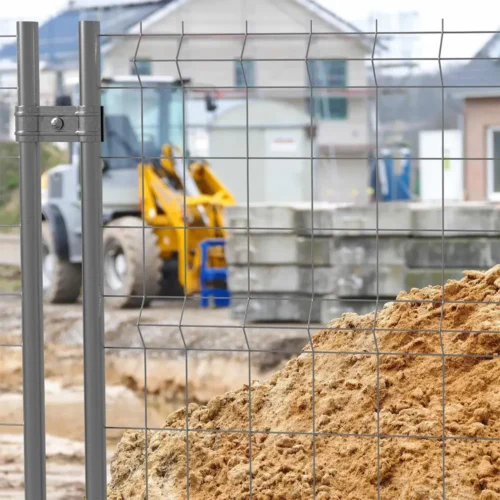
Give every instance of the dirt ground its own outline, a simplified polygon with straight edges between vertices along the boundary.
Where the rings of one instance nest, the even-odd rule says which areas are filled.
[[[142,499],[147,486],[150,499],[182,500],[188,497],[194,500],[210,498],[243,500],[252,497],[259,500],[300,499],[337,500],[361,500],[380,499],[429,500],[445,497],[456,500],[500,500],[500,307],[500,265],[486,272],[466,271],[462,280],[448,282],[443,292],[447,303],[442,305],[443,290],[438,286],[399,293],[399,301],[385,306],[377,315],[345,314],[313,337],[313,350],[306,344],[304,352],[268,378],[212,398],[205,406],[194,403],[168,416],[163,429],[147,433],[127,430],[111,463],[112,477],[108,499]]]
[[[108,427],[119,427],[107,431],[109,459],[123,433],[123,428],[144,426],[146,414],[149,427],[162,427],[168,414],[188,403],[203,404],[216,395],[248,383],[249,360],[242,326],[230,319],[227,309],[200,309],[194,301],[180,301],[156,301],[151,308],[144,311],[138,328],[139,314],[138,310],[115,310],[109,301],[106,305],[106,344],[111,347],[106,350],[106,418]],[[47,443],[48,499],[81,499],[84,491],[84,446],[82,336],[82,304],[61,306],[47,305],[44,310],[46,419]],[[2,297],[0,306],[0,425],[0,499],[23,499],[23,474],[22,411],[22,353],[20,347],[6,347],[7,344],[21,345],[21,303],[19,297]],[[259,329],[254,331],[254,336],[267,349],[299,352],[308,332],[282,329],[268,331]],[[266,377],[290,355],[285,353],[255,353],[251,360],[252,378]],[[13,270],[4,268],[0,274],[11,286],[8,291],[18,288]],[[186,355],[182,338],[191,351]],[[241,349],[241,352],[224,352],[225,349]],[[186,358],[189,384],[186,390]],[[144,382],[145,370],[147,375],[147,386]],[[181,314],[183,327],[179,329]],[[165,350],[174,347],[179,350]]]
[[[0,230],[0,264],[19,267],[20,265],[20,243],[19,228],[13,228],[8,230]]]

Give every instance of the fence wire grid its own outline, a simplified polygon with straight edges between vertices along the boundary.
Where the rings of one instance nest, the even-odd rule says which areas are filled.
[[[102,84],[103,93],[126,88],[140,94],[140,124],[135,124],[140,134],[140,155],[102,156],[103,160],[134,160],[142,173],[141,226],[115,224],[113,220],[103,224],[99,231],[135,229],[142,238],[142,293],[128,296],[140,300],[136,326],[139,342],[107,342],[103,347],[105,353],[128,352],[142,356],[144,388],[143,393],[143,425],[117,425],[107,422],[106,432],[133,430],[144,433],[145,483],[144,497],[150,499],[150,432],[172,432],[185,434],[186,498],[193,497],[190,438],[195,433],[242,435],[248,439],[248,489],[245,498],[261,498],[262,491],[255,490],[254,437],[264,435],[305,436],[311,439],[311,485],[309,498],[329,498],[318,482],[317,443],[320,438],[370,439],[376,443],[376,483],[373,487],[373,498],[391,498],[384,494],[383,461],[383,440],[426,440],[438,443],[440,450],[440,498],[453,498],[447,489],[450,466],[446,447],[449,442],[500,442],[500,436],[456,435],[447,430],[447,361],[455,359],[497,359],[498,353],[447,352],[446,334],[483,334],[485,330],[445,328],[445,305],[464,306],[482,304],[498,305],[497,301],[445,300],[444,286],[448,280],[447,237],[497,239],[500,228],[453,225],[447,228],[445,178],[447,160],[495,162],[495,155],[448,155],[445,141],[447,92],[464,86],[447,83],[444,63],[469,60],[473,58],[442,56],[444,38],[449,35],[496,34],[500,32],[446,31],[443,23],[440,31],[396,32],[379,31],[377,22],[373,31],[344,33],[315,31],[311,20],[308,31],[301,33],[251,32],[246,22],[244,33],[190,33],[182,22],[181,33],[147,33],[141,22],[138,34],[102,33],[100,39],[134,40],[135,46],[129,58],[138,84],[124,87],[118,84]],[[439,212],[440,227],[398,227],[385,217],[385,202],[380,198],[381,183],[379,168],[373,170],[375,178],[372,202],[364,204],[370,223],[362,228],[346,219],[338,224],[318,224],[317,214],[326,209],[318,198],[318,163],[323,162],[335,169],[338,160],[366,162],[367,178],[369,161],[386,159],[381,150],[385,148],[379,119],[381,99],[392,90],[434,89],[440,92],[440,154],[395,156],[393,160],[440,161],[440,202],[433,207]],[[182,165],[182,185],[188,186],[189,162],[197,158],[189,155],[189,134],[188,99],[218,92],[236,95],[244,103],[244,153],[233,154],[231,144],[228,155],[206,155],[202,158],[212,162],[240,161],[243,167],[238,174],[240,184],[244,185],[244,203],[237,201],[244,214],[244,224],[231,224],[225,219],[223,227],[188,224],[188,196],[184,190],[182,197],[183,225],[150,225],[145,218],[145,164],[162,160],[172,160]],[[238,265],[244,268],[247,292],[232,294],[233,308],[240,304],[236,321],[218,321],[222,317],[208,310],[201,321],[192,313],[201,297],[199,293],[176,295],[149,294],[147,270],[147,236],[152,229],[181,230],[184,239],[183,282],[188,283],[190,230],[225,230],[228,236],[243,235],[245,242]],[[381,417],[384,376],[380,360],[385,357],[434,358],[440,361],[441,420],[439,433],[385,433]],[[375,432],[326,432],[318,429],[316,365],[318,356],[372,357],[375,361]],[[260,354],[278,355],[283,360],[302,353],[311,357],[310,430],[255,428],[252,395],[254,391],[254,357]],[[199,355],[246,354],[248,428],[204,429],[190,427],[191,386],[190,358]],[[278,303],[290,301],[290,293],[254,289],[253,264],[259,234],[280,238],[296,230],[310,248],[300,264],[309,274],[308,283],[292,300],[305,312],[305,319],[286,321],[254,320],[254,311],[268,301],[277,309]],[[162,39],[175,40],[177,45],[172,57],[147,58],[154,69],[170,63],[180,83],[182,124],[180,154],[148,156],[144,109],[147,90],[155,89],[141,73],[139,66],[145,59],[140,54],[144,44],[155,42],[157,54],[162,54]],[[306,214],[301,226],[253,225],[252,184],[259,180],[252,176],[253,161],[308,161],[308,199],[301,208]],[[402,298],[386,292],[383,270],[390,262],[381,260],[381,247],[384,238],[421,238],[427,235],[440,243],[440,264],[433,267],[440,279],[429,284],[441,286],[440,298],[415,300]],[[254,102],[262,98],[273,99],[280,91],[309,102],[306,134],[309,139],[308,151],[297,155],[252,155],[251,109]],[[315,99],[325,96],[345,96],[348,108],[350,90],[367,90],[362,102],[373,107],[374,121],[372,125],[374,155],[330,151],[322,155],[316,141],[321,119],[314,107]],[[373,269],[374,293],[353,295],[317,292],[318,274],[334,271],[317,262],[318,242],[353,233],[359,238],[372,239],[374,243],[374,262],[358,261],[356,267]],[[185,427],[158,427],[150,423],[151,392],[148,388],[148,367],[151,357],[167,354],[183,360]],[[439,329],[384,327],[379,326],[379,315],[386,303],[437,306],[439,310]],[[377,63],[406,63],[435,62],[438,67],[438,84],[424,85],[409,85],[385,84],[383,70],[377,69]],[[300,85],[260,85],[250,82],[248,61],[256,63],[297,63],[304,66],[307,83]],[[315,61],[360,62],[371,74],[367,85],[349,85],[349,75],[343,85],[317,84],[312,71]],[[438,52],[434,57],[402,58],[383,57],[386,36],[429,35],[438,37]],[[189,72],[182,68],[185,63],[200,64],[205,68],[218,63],[239,64],[242,77],[240,86],[190,83]],[[315,39],[359,39],[371,46],[369,57],[311,57]],[[373,349],[331,350],[314,347],[314,334],[321,332],[371,334]],[[305,57],[251,57],[246,54],[251,40],[265,44],[284,38],[305,40]],[[381,336],[404,334],[438,335],[439,348],[435,353],[385,349],[380,344]],[[240,55],[233,57],[186,57],[191,39],[239,39],[241,46]],[[365,328],[320,325],[317,310],[331,305],[336,311],[374,311],[372,325]],[[259,347],[261,335],[285,336],[300,331],[304,338],[304,347]],[[165,321],[150,321],[147,310],[151,299],[165,311]],[[103,298],[108,307],[123,296],[105,291]],[[195,329],[206,333],[207,345],[189,333]],[[228,334],[230,345],[220,346],[227,332],[238,331],[239,339]],[[485,85],[478,81],[477,85],[467,84],[468,88],[496,88],[500,85]],[[158,329],[160,337],[148,340],[149,329]],[[19,224],[1,224],[2,229],[19,228]],[[2,296],[19,296],[18,292],[1,292]],[[473,59],[498,61],[498,57],[481,57]],[[22,347],[18,344],[2,343],[0,347]],[[500,329],[491,328],[486,334],[499,334]],[[18,423],[0,423],[1,426],[23,426]],[[469,267],[478,268],[474,260]],[[105,312],[112,318],[113,310]],[[352,473],[352,483],[358,478]]]
[[[311,108],[310,111],[310,155],[299,158],[310,160],[310,209],[311,215],[309,228],[310,232],[311,250],[310,261],[311,283],[310,297],[304,297],[300,299],[310,303],[307,322],[296,325],[272,325],[272,329],[298,329],[307,331],[308,343],[302,352],[311,354],[312,360],[312,413],[311,432],[294,432],[290,430],[282,431],[272,429],[268,431],[252,429],[252,354],[262,352],[272,352],[285,353],[289,355],[296,354],[297,350],[276,350],[268,351],[251,347],[249,329],[270,329],[270,324],[255,324],[247,321],[250,304],[253,298],[251,285],[252,281],[251,274],[252,261],[251,234],[258,231],[286,232],[290,231],[290,227],[253,227],[250,223],[251,218],[250,211],[250,164],[251,160],[267,159],[264,157],[252,156],[250,151],[249,122],[249,112],[250,92],[255,89],[263,90],[276,88],[271,85],[265,86],[249,85],[245,67],[245,61],[300,62],[305,64],[309,83],[302,88],[310,93],[311,103],[314,99],[316,91],[327,90],[361,88],[374,90],[375,122],[375,151],[379,152],[379,94],[382,89],[398,88],[398,85],[379,85],[377,76],[376,61],[392,61],[390,57],[375,57],[378,40],[380,35],[405,35],[409,33],[379,33],[376,24],[374,32],[358,33],[352,33],[353,35],[370,37],[373,41],[372,53],[370,58],[345,58],[344,61],[359,61],[368,62],[373,72],[373,85],[365,86],[353,86],[315,85],[311,74],[310,65],[311,61],[325,59],[316,59],[309,56],[313,36],[328,36],[328,33],[320,32],[314,33],[312,21],[309,33],[249,33],[247,23],[245,33],[237,33],[233,34],[221,33],[200,34],[188,33],[192,37],[199,36],[203,37],[210,36],[222,37],[227,36],[243,36],[242,50],[239,60],[244,81],[243,90],[245,95],[246,109],[246,155],[242,156],[232,155],[222,157],[208,156],[207,160],[229,159],[238,160],[246,160],[246,175],[242,174],[241,179],[246,184],[247,196],[246,210],[247,262],[247,276],[248,288],[245,300],[246,304],[241,330],[244,341],[244,346],[237,348],[218,349],[214,348],[201,348],[189,345],[184,332],[186,328],[198,327],[210,329],[227,327],[221,324],[206,324],[200,325],[184,323],[185,309],[188,305],[188,299],[186,295],[182,302],[182,309],[178,323],[143,323],[141,319],[143,315],[142,307],[139,315],[138,328],[142,346],[132,348],[143,350],[144,376],[145,383],[144,396],[144,404],[146,409],[144,417],[144,428],[135,427],[136,430],[143,430],[145,434],[146,471],[148,467],[148,430],[186,432],[186,494],[188,499],[190,495],[190,486],[189,435],[194,432],[223,433],[242,433],[248,436],[248,458],[249,476],[248,494],[251,499],[253,495],[252,480],[252,436],[259,434],[292,435],[311,436],[313,445],[312,454],[312,483],[311,494],[312,498],[316,498],[317,487],[316,482],[316,436],[337,437],[355,437],[377,439],[377,498],[381,498],[382,492],[381,469],[381,440],[386,439],[417,439],[434,440],[441,443],[442,498],[446,498],[446,450],[445,443],[449,440],[481,440],[498,441],[498,438],[488,437],[454,436],[447,435],[445,426],[446,386],[446,357],[482,357],[491,359],[493,355],[446,353],[442,336],[447,333],[458,333],[460,330],[447,330],[442,327],[445,303],[464,303],[464,301],[446,301],[444,297],[444,287],[442,299],[433,301],[420,301],[424,302],[434,302],[440,305],[441,313],[440,328],[436,330],[387,329],[377,327],[377,315],[381,307],[382,298],[379,289],[379,269],[380,265],[379,252],[379,235],[384,232],[379,223],[379,197],[375,196],[374,208],[375,214],[375,228],[348,228],[342,227],[343,230],[350,229],[373,234],[376,242],[376,293],[373,302],[375,313],[371,330],[375,349],[371,351],[332,351],[315,349],[313,343],[313,333],[320,328],[311,320],[313,313],[313,303],[318,299],[314,288],[316,268],[314,256],[315,226],[315,217],[314,162],[319,159],[339,159],[343,157],[318,156],[315,152],[314,135],[313,131],[317,120]],[[442,419],[440,435],[431,435],[391,434],[382,432],[379,416],[376,420],[376,432],[363,434],[353,433],[334,433],[317,431],[315,414],[316,402],[315,377],[315,356],[319,354],[372,356],[376,357],[376,414],[380,415],[381,402],[380,397],[380,356],[428,356],[440,358],[442,365]],[[189,427],[189,382],[190,378],[188,357],[190,352],[221,352],[248,352],[248,429],[221,429],[211,430],[198,429]],[[183,352],[185,357],[185,428],[153,427],[148,427],[147,410],[147,350],[166,350]],[[260,37],[286,37],[290,35],[308,37],[307,48],[305,58],[268,58],[246,59],[245,50],[249,36]],[[433,58],[417,58],[413,60],[424,61],[437,61],[439,69],[440,84],[433,87],[441,90],[442,128],[442,155],[429,157],[409,157],[418,160],[442,160],[442,185],[441,228],[427,229],[441,235],[442,246],[441,285],[446,284],[444,255],[445,235],[446,231],[456,231],[456,228],[446,230],[445,225],[445,196],[444,192],[445,184],[444,170],[445,152],[445,89],[457,87],[452,85],[448,86],[444,84],[442,61],[458,60],[463,58],[447,58],[441,56],[445,32],[443,23],[441,32],[426,32],[440,35],[439,54]],[[440,353],[416,353],[383,351],[379,350],[377,332],[388,332],[435,333],[439,335]],[[216,57],[195,59],[180,57],[184,41],[188,35],[184,30],[184,23],[181,33],[176,35],[172,34],[147,34],[142,31],[142,24],[138,38],[135,53],[132,59],[137,76],[138,89],[141,93],[141,104],[144,99],[144,90],[149,87],[142,81],[137,67],[138,55],[142,42],[149,37],[177,37],[179,41],[177,53],[174,58],[151,59],[151,63],[164,63],[169,62],[174,63],[177,70],[179,81],[184,82],[185,75],[181,69],[181,63],[186,62],[210,63],[225,62],[234,62],[235,60]],[[182,342],[182,347],[160,346],[149,347],[141,331],[142,326],[156,327],[167,326],[178,328]],[[188,92],[207,90],[207,87],[183,84],[183,145],[187,145],[186,130],[186,100],[185,96]],[[144,128],[141,120],[141,130],[142,156],[130,158],[144,162],[155,159],[161,159],[166,157],[151,158],[144,155]],[[188,156],[184,152],[183,156],[172,156],[167,158],[182,161],[184,177],[182,181],[185,185]],[[202,228],[198,226],[192,226],[188,227],[185,225],[180,228],[184,230],[186,249],[189,229]],[[339,228],[332,227],[326,228],[322,227],[322,235],[327,230],[332,237]],[[107,349],[130,349],[129,346],[106,346]],[[364,299],[344,298],[345,303],[361,301]],[[290,156],[277,157],[273,155],[273,160],[290,160]],[[277,298],[260,294],[257,297],[262,300]],[[376,190],[380,189],[377,169],[375,169],[376,181]],[[223,86],[218,89],[236,89],[241,91],[241,87],[231,87]],[[145,476],[146,484],[146,497],[148,497],[148,472]],[[366,157],[348,156],[349,159],[369,159]],[[404,229],[390,229],[389,232],[399,231],[406,232],[409,228]],[[297,89],[297,86],[279,86],[285,89]],[[179,229],[175,226],[161,226],[162,228]],[[341,332],[342,328],[335,327],[330,329]],[[186,199],[184,195],[184,212],[186,213]],[[223,228],[229,231],[235,228],[227,226]],[[347,331],[359,331],[354,328],[346,328]],[[148,226],[143,220],[143,231]],[[376,160],[384,158],[377,153]],[[402,298],[392,302],[405,302]],[[467,227],[466,232],[470,234],[471,229]],[[484,59],[498,60],[496,58],[479,58]],[[470,329],[463,333],[473,333]],[[124,430],[131,427],[118,427]],[[465,160],[463,156],[455,158]],[[183,272],[187,277],[187,268]],[[332,299],[322,298],[322,300],[338,300]],[[284,297],[277,300],[288,300]],[[449,159],[456,159],[453,157],[445,157]],[[147,278],[144,274],[144,284]],[[183,152],[188,148],[183,147]],[[329,329],[328,326],[321,329]],[[340,60],[336,56],[335,60]],[[332,34],[338,36],[338,33]]]
[[[18,242],[21,227],[19,215],[15,212],[19,207],[19,202],[10,200],[9,186],[13,178],[19,178],[19,157],[17,145],[11,143],[3,146],[0,155],[0,236],[5,243],[6,259],[9,263],[16,265],[20,259]],[[7,269],[5,273],[1,273],[0,301],[9,302],[15,311],[20,315],[21,290],[16,285],[12,286],[9,282],[11,278],[11,269]],[[10,355],[18,355],[22,348],[22,343],[20,337],[11,331],[2,329],[2,337],[0,341],[1,359],[2,365]],[[13,411],[7,420],[0,420],[0,433],[22,432],[23,426],[22,418]],[[7,85],[2,81],[0,85],[0,99],[7,104],[13,102],[12,93],[18,90],[16,86]],[[0,43],[16,42],[16,35],[0,35]],[[3,208],[7,204],[11,205],[11,211],[4,212]],[[2,395],[10,391],[2,386],[0,391]],[[6,446],[5,441],[1,445]],[[14,271],[15,276],[18,273]]]

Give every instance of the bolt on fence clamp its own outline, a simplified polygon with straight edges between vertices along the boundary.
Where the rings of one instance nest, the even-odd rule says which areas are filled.
[[[103,108],[96,106],[22,106],[15,107],[16,127],[15,133],[17,142],[103,142]]]

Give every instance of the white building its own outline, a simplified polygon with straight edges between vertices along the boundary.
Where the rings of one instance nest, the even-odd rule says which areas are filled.
[[[40,30],[41,61],[44,68],[41,81],[42,101],[49,104],[58,92],[67,91],[77,80],[77,21],[89,19],[101,20],[101,33],[128,35],[102,38],[103,77],[138,73],[142,75],[177,75],[190,80],[191,96],[203,98],[208,91],[225,104],[220,109],[228,109],[232,100],[246,114],[244,103],[249,100],[249,125],[265,127],[273,123],[252,123],[252,102],[263,99],[279,101],[290,109],[290,116],[313,114],[313,143],[311,148],[311,127],[301,119],[294,125],[307,128],[307,133],[291,134],[307,142],[296,147],[291,144],[282,156],[289,157],[300,154],[305,168],[313,168],[316,200],[351,201],[366,199],[369,174],[367,157],[372,145],[368,123],[371,90],[367,88],[369,67],[363,59],[370,56],[373,42],[347,22],[311,0],[76,0],[66,10],[43,25]],[[0,49],[0,58],[13,57],[12,45]],[[3,73],[0,85],[15,81],[15,74]],[[198,123],[200,117],[191,116],[187,126]],[[286,135],[280,138],[286,143],[291,141]],[[232,145],[228,142],[227,148],[229,157]],[[316,159],[310,162],[311,153]]]

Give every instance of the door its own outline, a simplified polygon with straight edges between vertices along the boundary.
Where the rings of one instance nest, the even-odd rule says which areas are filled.
[[[500,126],[488,127],[487,136],[487,189],[488,199],[492,201],[500,201]]]
[[[310,150],[306,149],[306,144],[311,142],[305,138],[305,130],[302,126],[292,128],[269,128],[264,132],[265,170],[266,194],[266,201],[290,203],[297,202],[311,202],[311,160],[306,157],[310,155]]]
[[[422,201],[441,201],[443,197],[443,174],[444,176],[444,199],[452,201],[459,201],[464,199],[464,165],[462,157],[463,143],[461,131],[457,130],[433,130],[419,132],[419,157],[435,159],[419,160],[420,178],[420,197]]]

